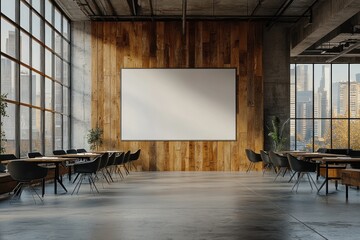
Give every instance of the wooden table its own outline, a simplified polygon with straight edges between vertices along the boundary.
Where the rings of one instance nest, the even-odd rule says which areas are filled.
[[[326,189],[326,196],[328,193],[328,181],[332,179],[340,179],[338,178],[331,178],[328,176],[329,164],[339,164],[360,163],[360,158],[342,157],[322,157],[324,158],[317,160],[321,163],[325,164],[325,180],[321,186],[320,185],[319,192],[324,185],[325,183]]]

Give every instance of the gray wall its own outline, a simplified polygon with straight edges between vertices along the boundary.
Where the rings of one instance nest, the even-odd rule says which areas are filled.
[[[71,148],[84,148],[89,149],[86,136],[88,131],[91,127],[91,50],[91,25],[89,21],[84,22],[72,22],[72,45],[71,49],[72,53],[72,62],[71,75],[72,83],[71,102],[72,106],[71,115],[71,126],[72,130],[71,143]]]
[[[264,134],[264,149],[268,150],[272,149],[272,142],[268,135],[268,128],[265,126],[270,126],[272,116],[278,116],[282,122],[286,121],[290,116],[290,43],[289,34],[287,26],[278,23],[270,29],[264,28],[263,65],[264,93],[264,127],[265,125]],[[284,135],[289,136],[290,123],[288,124]],[[289,137],[287,137],[287,141],[286,148],[289,148]]]

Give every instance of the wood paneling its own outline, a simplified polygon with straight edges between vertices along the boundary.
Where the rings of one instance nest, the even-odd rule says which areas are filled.
[[[104,140],[103,149],[129,150],[134,151],[141,147],[142,152],[138,166],[144,170],[173,171],[237,171],[246,169],[249,163],[245,154],[245,148],[250,148],[257,151],[263,148],[263,90],[262,67],[262,24],[249,22],[222,22],[208,21],[188,22],[186,26],[186,35],[182,34],[182,24],[179,20],[172,22],[92,22],[92,126],[98,126],[104,129]],[[120,68],[170,68],[223,67],[234,67],[237,71],[237,141],[149,141],[133,142],[120,140]],[[257,167],[262,168],[260,163]]]

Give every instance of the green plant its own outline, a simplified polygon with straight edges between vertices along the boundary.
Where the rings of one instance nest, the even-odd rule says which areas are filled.
[[[96,150],[103,142],[103,138],[102,133],[103,135],[103,130],[101,128],[97,127],[96,128],[90,129],[87,136],[88,140],[89,145],[90,143],[90,149],[92,150]]]
[[[270,136],[273,142],[273,150],[275,151],[279,151],[283,150],[285,142],[286,142],[286,137],[284,137],[284,130],[286,125],[289,121],[289,119],[288,119],[283,123],[281,124],[280,118],[277,116],[273,116],[272,120],[271,121],[271,127],[267,127],[269,128],[269,132],[268,136]]]
[[[7,107],[7,102],[6,102],[3,100],[7,98],[7,94],[1,94],[0,101],[0,120],[1,118],[0,125],[0,130],[1,128],[0,135],[0,153],[4,153],[5,151],[4,143],[7,141],[6,137],[5,132],[3,129],[3,120],[2,122],[3,117],[7,117],[6,109]]]

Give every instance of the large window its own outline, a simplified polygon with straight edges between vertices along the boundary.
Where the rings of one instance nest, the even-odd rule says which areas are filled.
[[[290,101],[291,117],[290,125],[291,149],[314,151],[321,147],[330,148],[345,148],[360,149],[360,64],[292,64],[290,67],[290,86],[291,96]]]
[[[0,0],[1,18],[0,30],[1,34],[1,66],[0,70],[1,76],[1,94],[7,94],[6,100],[8,104],[7,115],[2,121],[6,137],[5,149],[7,153],[13,153],[20,157],[25,156],[30,151],[38,151],[50,155],[55,148],[69,149],[69,107],[70,77],[69,67],[70,63],[70,38],[69,34],[70,24],[69,19],[55,6],[51,0]]]

